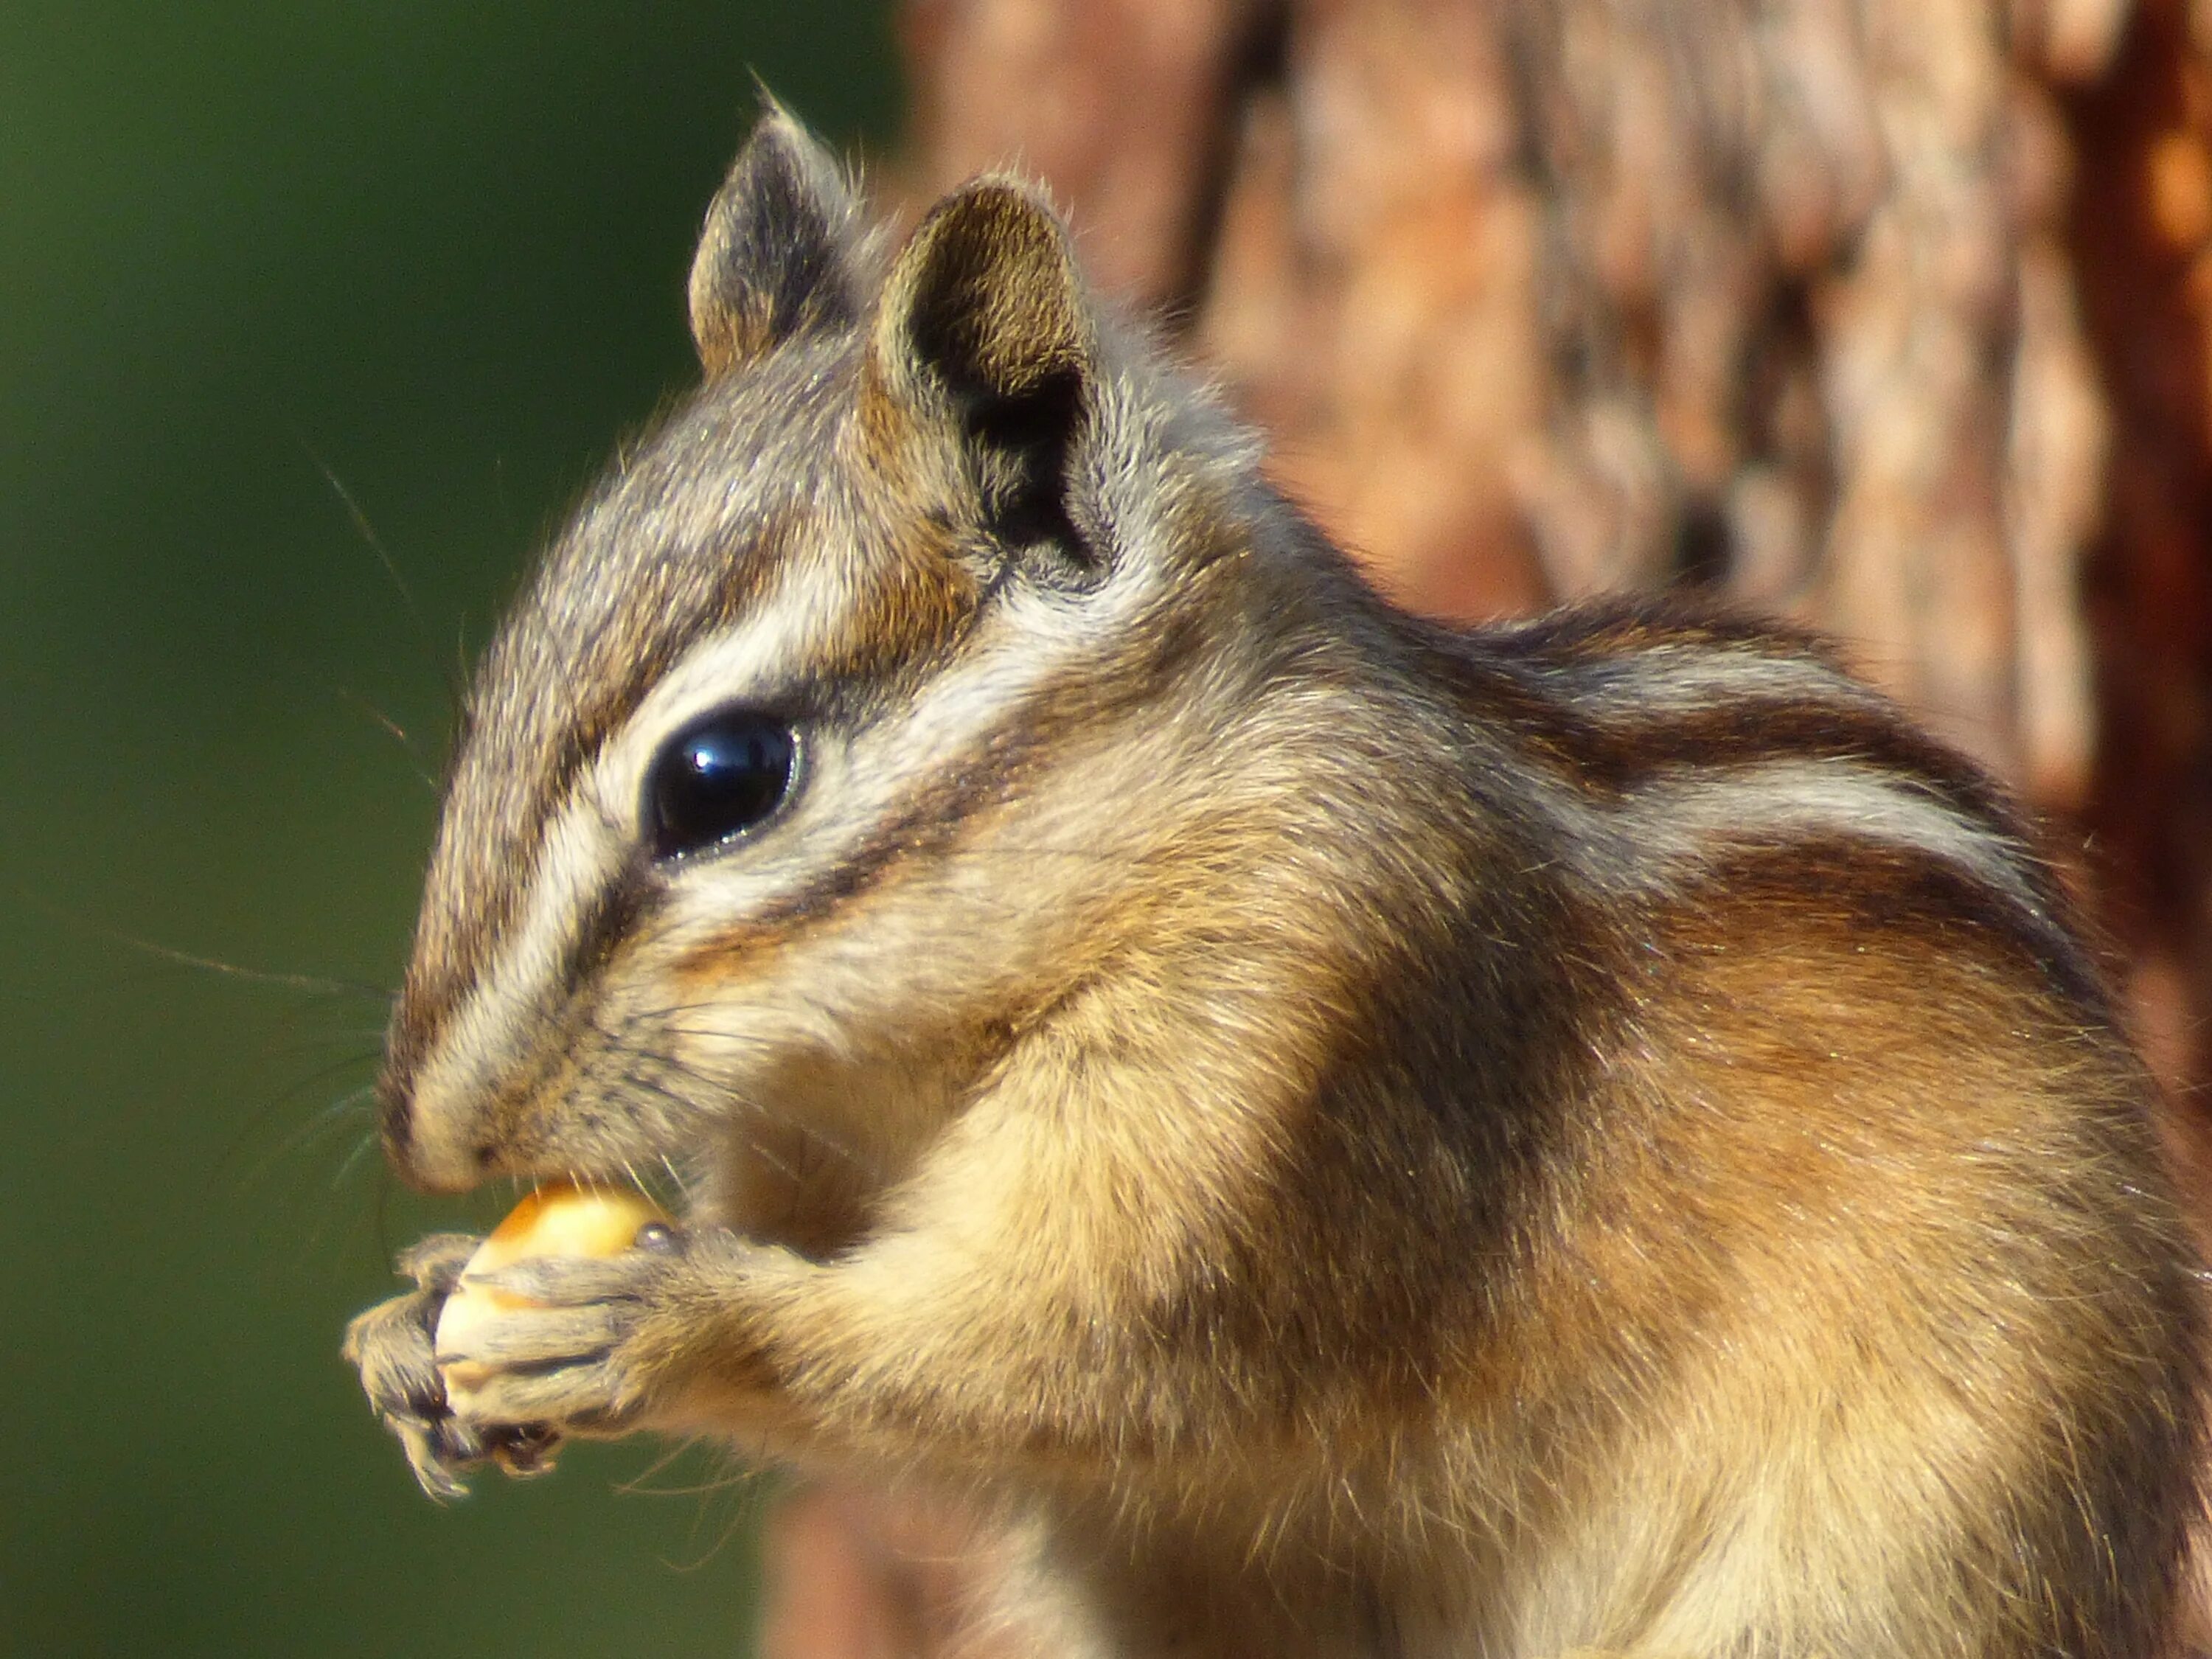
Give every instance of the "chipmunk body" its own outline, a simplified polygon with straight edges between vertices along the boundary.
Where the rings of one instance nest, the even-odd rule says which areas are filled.
[[[706,384],[584,507],[486,656],[471,702],[382,1085],[388,1149],[418,1183],[457,1191],[492,1176],[671,1176],[690,1208],[681,1249],[508,1270],[532,1299],[465,1356],[495,1372],[469,1421],[446,1410],[428,1335],[467,1240],[433,1240],[409,1261],[422,1288],[362,1316],[348,1340],[373,1398],[436,1491],[515,1427],[713,1434],[789,1461],[945,1486],[987,1505],[1011,1540],[1004,1613],[1043,1651],[1126,1655],[2142,1655],[2158,1651],[2198,1489],[2194,1271],[2147,1118],[2148,1093],[2054,885],[1995,788],[1801,636],[1735,619],[1620,605],[1460,634],[1398,613],[1266,486],[1250,441],[1087,299],[1059,221],[1026,187],[987,179],[945,199],[881,271],[833,164],[783,116],[769,116],[716,199],[691,281]]]

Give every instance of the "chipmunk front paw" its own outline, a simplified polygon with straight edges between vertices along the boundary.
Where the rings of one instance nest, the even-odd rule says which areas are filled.
[[[479,1240],[464,1234],[438,1234],[425,1238],[399,1256],[398,1272],[415,1280],[416,1289],[369,1309],[349,1322],[341,1349],[345,1360],[356,1368],[373,1410],[402,1443],[418,1482],[431,1497],[445,1502],[466,1493],[461,1472],[486,1462],[489,1449],[474,1430],[453,1417],[435,1361],[434,1334],[437,1319]]]
[[[682,1297],[694,1273],[686,1241],[671,1228],[658,1225],[641,1236],[640,1246],[611,1257],[543,1256],[468,1278],[471,1291],[488,1295],[485,1309],[459,1333],[442,1333],[434,1361],[448,1382],[451,1403],[459,1423],[479,1437],[497,1438],[520,1428],[608,1437],[642,1426],[659,1373],[637,1339],[658,1310]]]

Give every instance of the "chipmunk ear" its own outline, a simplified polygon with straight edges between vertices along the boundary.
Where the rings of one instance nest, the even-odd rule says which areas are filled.
[[[1084,421],[1097,368],[1097,326],[1066,227],[1050,205],[1027,186],[1008,180],[986,178],[941,201],[919,226],[892,266],[870,344],[880,383],[920,414],[951,415],[975,460],[988,518],[1011,539],[1032,540],[1068,531],[1064,505],[1067,452]]]
[[[851,252],[857,209],[836,160],[772,99],[709,208],[689,277],[690,326],[704,369],[710,379],[751,362],[794,337],[851,325],[859,315]]]

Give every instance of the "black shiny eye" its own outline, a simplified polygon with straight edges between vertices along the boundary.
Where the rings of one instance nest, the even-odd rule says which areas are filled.
[[[646,783],[646,830],[656,857],[665,857],[714,844],[754,827],[772,814],[788,792],[798,747],[793,732],[779,720],[753,710],[730,708],[695,720],[666,744],[652,764]]]

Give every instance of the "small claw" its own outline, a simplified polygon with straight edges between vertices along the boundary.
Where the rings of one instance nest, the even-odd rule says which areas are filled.
[[[400,1441],[414,1475],[424,1492],[440,1504],[455,1501],[467,1495],[469,1489],[459,1472],[483,1462],[482,1455],[468,1455],[460,1448],[474,1443],[472,1433],[455,1434],[453,1419],[428,1421],[388,1413],[383,1419],[386,1426]]]
[[[491,1433],[489,1456],[512,1479],[532,1479],[553,1473],[562,1442],[561,1434],[549,1425],[541,1423],[507,1426]]]
[[[466,1496],[468,1487],[462,1473],[486,1462],[488,1455],[474,1426],[451,1417],[441,1405],[432,1415],[387,1409],[378,1415],[386,1429],[398,1439],[417,1483],[428,1496],[443,1504]]]
[[[419,1486],[437,1502],[452,1502],[467,1492],[460,1472],[484,1462],[488,1456],[477,1427],[454,1419],[433,1351],[433,1330],[452,1277],[473,1249],[473,1241],[457,1234],[426,1239],[400,1258],[400,1268],[424,1287],[368,1309],[349,1323],[341,1348],[344,1357],[356,1370],[373,1410],[386,1429],[399,1440]]]

